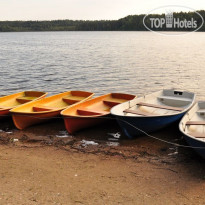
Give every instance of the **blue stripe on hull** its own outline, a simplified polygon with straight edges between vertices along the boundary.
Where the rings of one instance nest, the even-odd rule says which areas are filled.
[[[194,149],[199,155],[205,159],[205,142],[201,142],[197,140],[191,138],[185,135],[184,134],[185,139],[190,146],[193,147],[204,147],[204,149]]]
[[[117,120],[125,135],[131,138],[135,137],[139,135],[143,135],[144,133],[140,131],[141,130],[145,132],[148,133],[156,131],[165,127],[179,120],[183,117],[184,113],[180,113],[182,114],[172,116],[168,116],[150,117],[138,117],[120,116],[116,116]],[[140,130],[137,130],[138,127]],[[134,128],[135,126],[136,128],[136,129]]]

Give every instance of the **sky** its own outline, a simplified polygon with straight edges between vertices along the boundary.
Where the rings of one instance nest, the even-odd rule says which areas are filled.
[[[124,17],[128,15],[143,14],[147,14],[151,10],[156,8],[160,6],[173,5],[180,5],[190,7],[196,10],[201,10],[205,9],[205,0],[0,0],[0,21],[7,20],[52,20],[61,19],[84,20],[116,20]]]

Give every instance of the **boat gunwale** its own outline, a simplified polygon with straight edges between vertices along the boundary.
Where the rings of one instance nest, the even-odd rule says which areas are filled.
[[[56,94],[56,95],[49,96],[45,98],[36,100],[36,102],[39,101],[46,100],[50,98],[52,98],[59,95],[59,96],[67,93],[71,93],[73,91],[88,93],[90,93],[90,95],[84,99],[78,102],[71,105],[68,105],[62,108],[59,108],[46,111],[32,112],[15,111],[14,109],[18,108],[17,107],[10,110],[10,113],[13,115],[26,115],[24,116],[31,115],[37,115],[41,114],[52,113],[65,110],[67,107],[71,107],[77,104],[79,104],[85,101],[88,101],[86,100],[92,98],[95,93],[91,92],[76,90],[72,90],[65,92]],[[26,103],[26,105],[28,105],[34,103],[34,101],[33,101]],[[25,105],[23,104],[21,105],[19,106],[21,106]]]
[[[61,111],[61,117],[62,115],[64,119],[70,119],[74,118],[72,119],[83,118],[81,119],[86,118],[95,118],[104,117],[110,115],[111,115],[111,111],[112,107],[109,112],[110,113],[91,115],[77,115],[65,114],[64,112],[68,111],[67,110],[72,108],[73,107],[69,107]],[[121,93],[106,93],[108,94],[101,95],[89,100],[82,103],[83,106],[84,103],[88,103],[96,100],[97,99],[101,98],[106,97],[113,94],[122,94],[129,95],[135,97],[132,99],[136,99],[137,97],[137,96],[133,94]],[[127,101],[123,103],[129,102]],[[76,106],[78,105],[76,104],[75,104]],[[120,99],[119,97],[118,99]],[[122,97],[121,99],[123,99]],[[121,102],[120,104],[122,104]]]

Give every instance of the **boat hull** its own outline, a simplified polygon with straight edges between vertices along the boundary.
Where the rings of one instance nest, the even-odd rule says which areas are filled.
[[[167,116],[147,117],[138,117],[120,116],[116,116],[116,118],[119,124],[125,135],[129,138],[133,138],[140,135],[144,135],[145,133],[149,133],[157,131],[175,122],[180,120],[183,117],[184,113],[179,113],[181,114],[171,116]]]
[[[11,109],[3,109],[5,110],[0,110],[0,120],[3,119],[11,117],[10,116],[9,110]]]
[[[184,135],[184,137],[186,141],[190,146],[194,148],[195,152],[197,152],[201,157],[205,159],[205,142],[199,141],[192,138],[188,136],[183,133]],[[202,147],[202,149],[199,149],[195,147]]]
[[[66,129],[69,132],[67,133],[73,134],[78,131],[84,129],[95,126],[96,125],[100,124],[109,120],[110,119],[108,119],[101,117],[97,118],[99,117],[78,117],[72,116],[74,117],[64,117],[64,121]],[[109,116],[105,116],[103,117],[107,117]]]
[[[60,112],[62,111],[57,110],[59,111],[48,112],[50,113],[34,114],[27,114],[29,113],[21,114],[17,113],[17,114],[12,113],[12,118],[14,123],[17,128],[21,130],[36,124],[39,124],[50,120],[54,118],[59,116],[60,118]]]

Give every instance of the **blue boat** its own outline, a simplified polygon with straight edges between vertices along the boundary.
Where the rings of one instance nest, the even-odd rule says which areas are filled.
[[[190,109],[190,110],[182,119],[179,124],[179,128],[182,133],[183,134],[185,139],[190,146],[194,148],[194,149],[201,157],[205,158],[205,101],[201,101],[197,103]]]
[[[125,134],[128,138],[132,138],[137,136],[156,131],[165,127],[181,119],[188,110],[193,106],[195,99],[195,94],[191,92],[174,90],[175,89],[168,89],[160,91],[151,94],[140,97],[122,104],[116,106],[111,109],[111,114],[115,116],[120,126]]]

